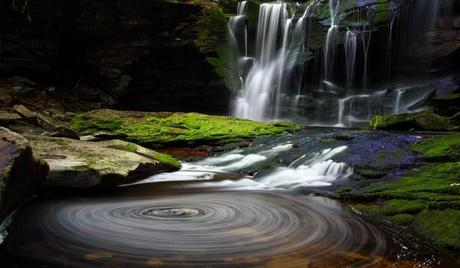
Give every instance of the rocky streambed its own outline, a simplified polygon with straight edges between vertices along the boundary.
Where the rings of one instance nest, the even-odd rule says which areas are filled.
[[[98,110],[73,117],[65,126],[81,139],[15,133],[2,128],[2,160],[16,168],[10,169],[4,164],[2,202],[3,220],[11,211],[16,211],[4,233],[9,233],[1,247],[2,258],[8,267],[149,267],[153,266],[284,267],[364,266],[379,267],[454,267],[458,264],[454,254],[460,247],[458,232],[459,173],[458,158],[460,135],[453,133],[401,132],[301,127],[291,123],[261,123],[233,118],[196,114],[125,112],[111,110]],[[26,163],[16,160],[22,153],[28,156]],[[173,154],[179,161],[164,152]]]

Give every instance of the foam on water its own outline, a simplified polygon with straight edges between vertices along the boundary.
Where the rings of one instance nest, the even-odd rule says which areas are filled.
[[[241,189],[260,189],[293,188],[303,186],[330,186],[336,179],[345,178],[351,175],[353,171],[347,164],[333,161],[332,158],[346,150],[348,146],[341,146],[334,148],[329,148],[303,155],[286,166],[275,167],[271,170],[265,170],[264,174],[252,177],[242,175],[239,180],[212,181],[216,174],[238,172],[248,168],[252,168],[256,165],[272,160],[284,152],[291,150],[293,147],[293,143],[285,143],[266,149],[262,148],[254,152],[234,151],[214,157],[210,157],[200,161],[188,163],[182,163],[182,168],[179,172],[159,174],[139,183],[145,183],[171,181],[201,181],[206,180],[215,186],[226,186]]]

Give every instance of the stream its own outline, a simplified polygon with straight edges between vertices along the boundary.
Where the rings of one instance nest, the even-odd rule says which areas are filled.
[[[331,191],[340,184],[352,184],[357,168],[372,160],[373,150],[389,150],[390,155],[379,160],[384,164],[411,162],[413,155],[402,155],[403,160],[391,154],[391,150],[401,150],[420,138],[418,135],[333,129],[312,129],[289,135],[256,139],[250,146],[218,154],[198,161],[185,162],[179,172],[160,174],[134,184],[119,187],[109,193],[64,193],[40,196],[18,211],[4,246],[10,260],[6,261],[13,267],[386,267],[451,267],[450,259],[436,253],[413,238],[394,228],[389,224],[369,221],[358,212],[335,200],[319,196],[318,193]],[[405,173],[401,167],[395,174]]]

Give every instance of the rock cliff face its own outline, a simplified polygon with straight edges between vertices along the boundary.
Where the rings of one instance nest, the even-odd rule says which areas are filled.
[[[114,1],[101,0],[91,1],[86,0],[52,1],[9,0],[0,2],[0,75],[5,77],[19,75],[55,87],[58,91],[76,87],[86,87],[101,88],[119,101],[118,105],[124,108],[149,110],[194,111],[221,113],[227,111],[229,94],[221,79],[207,62],[205,54],[201,53],[194,43],[199,31],[196,23],[206,4],[213,5],[211,1],[122,0]]]

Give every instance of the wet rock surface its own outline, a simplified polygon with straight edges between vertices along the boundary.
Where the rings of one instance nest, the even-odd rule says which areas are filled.
[[[44,184],[48,186],[57,186],[77,188],[108,187],[126,183],[130,183],[163,172],[171,172],[180,168],[180,163],[172,157],[153,151],[132,143],[117,140],[96,142],[81,141],[63,138],[57,138],[34,136],[27,136],[34,150],[39,151],[42,158],[47,162],[50,167],[50,171]]]
[[[0,126],[0,224],[5,218],[5,217],[25,201],[29,197],[38,192],[40,185],[45,178],[48,172],[48,165],[37,156],[32,149],[28,141],[20,135]]]

